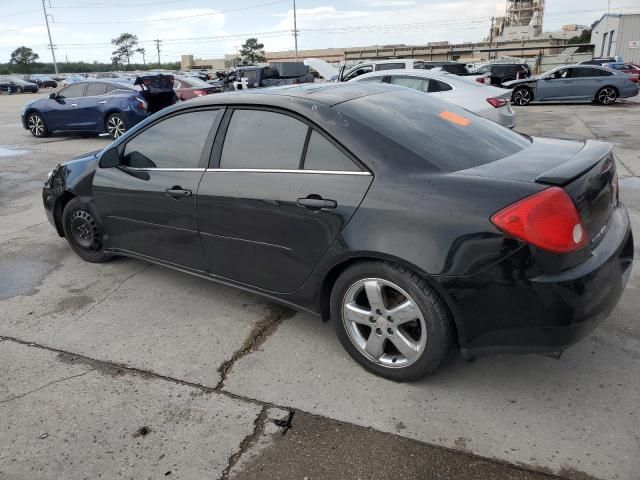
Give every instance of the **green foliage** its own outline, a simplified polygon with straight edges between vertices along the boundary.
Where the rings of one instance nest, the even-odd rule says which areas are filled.
[[[11,54],[10,59],[10,64],[15,66],[16,71],[19,73],[31,73],[31,68],[35,63],[39,56],[38,54],[33,52],[31,48],[24,46],[16,48]]]
[[[138,36],[128,33],[123,33],[111,40],[111,43],[117,47],[112,53],[112,61],[114,65],[122,65],[126,59],[127,65],[130,69],[131,64],[130,60],[136,50],[138,43]]]
[[[247,64],[253,64],[259,62],[265,62],[266,60],[264,49],[264,44],[258,42],[257,38],[248,38],[245,42],[240,49],[240,54],[242,58],[242,63]]]
[[[572,44],[587,44],[591,42],[591,29],[586,29],[581,32],[581,34],[570,38],[567,41],[567,43]],[[578,53],[586,52],[590,51],[590,47],[579,47]]]
[[[61,74],[68,73],[88,73],[105,72],[117,70],[112,63],[102,63],[95,61],[93,62],[68,62],[58,63],[58,69]],[[4,64],[0,63],[0,71],[3,75],[23,73],[55,74],[53,63],[34,63],[29,65],[29,71],[25,72],[18,65],[7,63]],[[161,69],[172,70],[179,70],[181,67],[180,62],[162,63]],[[133,70],[148,70],[150,66],[139,63],[132,63],[127,67]],[[152,66],[157,69],[157,63]]]

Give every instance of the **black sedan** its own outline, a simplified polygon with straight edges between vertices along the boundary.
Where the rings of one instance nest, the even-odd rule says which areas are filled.
[[[208,96],[173,106],[139,124],[101,152],[62,163],[51,172],[42,192],[47,217],[79,256],[90,262],[104,262],[114,255],[131,256],[244,289],[333,320],[340,342],[357,361],[377,374],[396,380],[411,380],[436,369],[454,345],[467,357],[489,352],[558,352],[585,336],[608,316],[618,301],[631,272],[633,243],[628,214],[618,198],[616,166],[609,144],[594,141],[578,142],[525,137],[421,92],[389,85],[352,83],[298,86]]]
[[[0,82],[0,90],[7,91],[11,90],[12,93],[36,93],[40,90],[37,84],[20,79],[15,78],[11,78]]]

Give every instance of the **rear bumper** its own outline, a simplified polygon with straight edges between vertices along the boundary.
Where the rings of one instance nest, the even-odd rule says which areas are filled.
[[[451,300],[452,310],[458,326],[461,350],[466,357],[490,353],[545,353],[561,351],[585,337],[607,318],[618,302],[631,273],[634,249],[628,214],[622,205],[614,211],[607,232],[588,260],[575,267],[557,274],[527,278],[527,256],[516,253],[473,277],[452,279],[442,282]]]
[[[515,128],[515,116],[513,111],[511,107],[509,102],[508,104],[504,106],[499,108],[495,108],[491,107],[487,109],[477,112],[477,114],[507,128]]]

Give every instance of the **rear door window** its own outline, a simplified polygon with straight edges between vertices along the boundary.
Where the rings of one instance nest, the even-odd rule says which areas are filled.
[[[304,170],[337,171],[360,171],[359,167],[355,165],[353,161],[336,146],[322,135],[313,130],[310,136],[305,158],[304,165]]]
[[[584,78],[600,76],[599,75],[600,70],[586,67],[577,67],[572,69],[571,78]]]
[[[363,65],[361,66],[344,77],[343,81],[348,81],[361,75],[372,72],[373,70],[373,66],[371,65]]]
[[[232,116],[226,134],[220,162],[220,168],[227,169],[281,169],[290,170],[299,168],[308,130],[308,125],[288,115],[270,111],[254,110],[235,110]]]
[[[438,80],[430,79],[429,84],[428,93],[442,92],[447,91],[453,90],[452,86],[444,82]]]
[[[85,95],[85,96],[89,97],[90,96],[97,96],[104,95],[106,92],[106,84],[99,82],[94,82],[96,83],[91,83],[87,84],[87,89]]]

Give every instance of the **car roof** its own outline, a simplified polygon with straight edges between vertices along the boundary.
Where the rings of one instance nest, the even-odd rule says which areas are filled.
[[[391,91],[399,87],[385,84],[369,84],[358,82],[347,82],[343,83],[314,83],[255,89],[250,89],[204,96],[189,101],[189,105],[247,104],[251,103],[286,107],[292,100],[303,101],[310,103],[321,103],[327,106],[332,106],[358,98]]]

